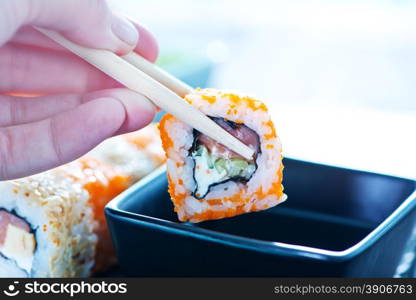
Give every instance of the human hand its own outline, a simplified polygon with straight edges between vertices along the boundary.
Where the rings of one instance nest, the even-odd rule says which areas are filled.
[[[140,129],[152,121],[156,108],[143,96],[124,88],[113,80],[33,29],[30,24],[58,31],[70,40],[85,46],[110,50],[120,55],[135,51],[152,62],[157,58],[158,49],[155,40],[145,29],[120,16],[114,14],[109,8],[104,0],[0,0],[0,180],[12,179],[37,173],[73,160],[84,154],[108,137]],[[28,98],[16,96],[16,94],[35,94],[40,96]]]

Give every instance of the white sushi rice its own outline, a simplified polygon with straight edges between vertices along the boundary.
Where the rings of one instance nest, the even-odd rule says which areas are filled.
[[[0,255],[0,278],[20,278],[27,277],[27,272],[18,267],[15,261]]]

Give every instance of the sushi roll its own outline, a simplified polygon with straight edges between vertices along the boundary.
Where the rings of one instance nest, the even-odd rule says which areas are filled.
[[[180,221],[196,222],[233,216],[249,212],[262,210],[276,205],[286,200],[282,184],[283,168],[280,142],[265,105],[261,102],[250,97],[233,93],[227,93],[212,89],[197,89],[185,97],[187,101],[196,107],[227,131],[254,150],[255,154],[251,160],[247,160],[215,141],[168,114],[160,121],[160,129],[163,147],[167,157],[167,170],[169,186],[169,192]]]
[[[113,167],[116,171],[129,177],[132,182],[135,182],[142,178],[161,165],[165,162],[165,155],[161,145],[160,135],[157,124],[151,124],[138,131],[112,138],[104,142],[85,157],[93,158]]]
[[[130,186],[133,182],[129,176],[118,171],[109,165],[91,157],[84,157],[74,162],[59,168],[60,172],[64,172],[68,178],[73,179],[73,185],[79,185],[87,195],[88,204],[91,208],[93,213],[93,217],[97,224],[94,231],[98,238],[93,268],[91,273],[97,273],[102,272],[115,265],[117,261],[115,252],[113,248],[110,234],[107,227],[104,211],[104,208],[107,203]]]
[[[111,200],[133,184],[165,162],[165,158],[160,139],[157,125],[152,124],[139,131],[112,138],[106,141],[87,155],[74,162],[60,168],[63,171],[85,190],[88,194],[89,202],[93,210],[94,218],[98,223],[95,233],[98,235],[98,241],[94,266],[93,273],[100,273],[115,265],[117,261],[110,234],[106,222],[104,211],[105,205]]]
[[[74,185],[72,180],[56,169],[42,174],[17,180],[0,182],[0,192],[2,196],[0,200],[0,277],[89,277],[94,261],[97,239],[95,232],[97,224],[93,217],[93,212],[88,200],[88,194],[78,185]]]
[[[0,182],[0,264],[0,277],[86,277],[106,270],[116,263],[116,257],[106,223],[104,212],[105,205],[116,196],[163,163],[165,159],[157,126],[151,125],[140,131],[116,137],[105,142],[85,156],[73,162],[49,171],[22,179]]]

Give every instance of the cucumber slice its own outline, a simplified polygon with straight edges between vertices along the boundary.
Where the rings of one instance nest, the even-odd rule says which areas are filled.
[[[242,159],[237,158],[233,158],[230,160],[230,164],[232,168],[245,169],[249,166],[248,162]]]
[[[227,168],[225,159],[221,158],[215,161],[215,166],[216,170],[220,173],[225,170],[226,172],[227,170]]]
[[[234,158],[234,159],[229,160],[228,165],[228,176],[232,177],[237,176],[241,176],[244,171],[248,166],[248,163],[245,161],[241,159]]]

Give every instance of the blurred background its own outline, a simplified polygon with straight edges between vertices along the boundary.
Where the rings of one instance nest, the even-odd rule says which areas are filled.
[[[268,104],[283,144],[285,156],[329,164],[402,176],[416,178],[416,56],[416,1],[400,0],[393,1],[381,0],[295,0],[291,1],[267,0],[246,1],[242,0],[111,0],[110,4],[118,10],[132,17],[149,28],[159,41],[160,53],[158,64],[195,87],[210,87],[237,90],[256,96]]]

